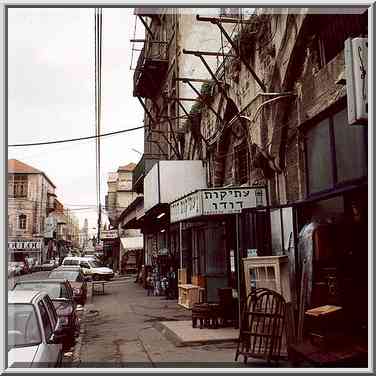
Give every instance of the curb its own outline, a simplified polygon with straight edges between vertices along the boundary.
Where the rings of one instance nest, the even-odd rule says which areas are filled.
[[[81,363],[81,359],[82,341],[86,331],[85,319],[86,313],[88,309],[88,305],[91,305],[92,301],[92,294],[91,283],[90,286],[90,288],[88,283],[87,292],[87,298],[81,314],[80,321],[80,334],[75,345],[72,360],[72,364],[76,365]]]
[[[204,340],[200,340],[184,341],[174,332],[169,328],[160,322],[154,323],[154,327],[159,331],[171,342],[177,347],[201,346],[206,345],[222,343],[236,343],[238,339],[230,340],[232,339],[220,339]]]

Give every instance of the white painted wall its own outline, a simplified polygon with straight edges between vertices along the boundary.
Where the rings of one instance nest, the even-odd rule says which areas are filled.
[[[197,189],[205,188],[207,187],[206,182],[205,169],[201,160],[178,160],[176,161],[159,161],[159,163],[154,166],[146,176],[144,182],[144,207],[146,212],[159,203],[169,203]],[[158,181],[158,164],[159,166],[159,184]],[[159,192],[160,194],[160,201],[159,198]]]

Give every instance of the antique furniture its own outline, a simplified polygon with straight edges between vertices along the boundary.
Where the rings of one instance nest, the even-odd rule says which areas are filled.
[[[247,363],[248,358],[262,358],[269,364],[272,360],[278,362],[281,350],[283,333],[285,328],[286,303],[282,295],[272,290],[263,288],[253,289],[247,299],[243,312],[237,348],[235,358],[235,362],[241,354],[244,358],[244,363]]]
[[[275,291],[283,296],[286,303],[291,301],[290,281],[288,260],[288,256],[257,256],[244,258],[243,257],[244,273],[246,289],[246,294],[249,295],[252,287],[257,288],[266,288]]]
[[[216,303],[195,303],[192,309],[192,328],[196,328],[198,319],[200,322],[200,329],[205,328],[203,327],[216,329],[219,327],[220,313],[220,305]]]

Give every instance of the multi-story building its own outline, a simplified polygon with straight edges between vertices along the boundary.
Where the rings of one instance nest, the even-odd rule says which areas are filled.
[[[292,287],[297,291],[304,257],[310,260],[307,300],[308,306],[335,304],[345,307],[350,322],[357,322],[357,330],[365,331],[367,311],[367,105],[367,9],[361,8],[339,13],[324,10],[258,9],[252,14],[238,19],[214,16],[194,18],[197,24],[206,25],[208,36],[215,30],[217,41],[228,40],[230,46],[222,63],[210,78],[209,88],[204,84],[194,100],[201,99],[187,114],[181,106],[168,116],[173,125],[154,120],[145,131],[145,151],[155,158],[156,149],[146,143],[156,129],[163,151],[156,158],[202,161],[204,183],[198,178],[192,193],[179,191],[180,169],[185,168],[191,182],[200,172],[179,161],[163,161],[152,167],[146,165],[146,154],[135,170],[134,189],[144,189],[145,213],[143,220],[146,228],[158,223],[161,242],[157,236],[151,239],[151,248],[158,250],[164,241],[171,254],[179,255],[179,266],[187,269],[188,281],[205,287],[208,300],[214,299],[218,287],[232,286],[242,293],[239,275],[241,259],[250,255],[267,256],[287,255],[290,263]],[[157,119],[163,108],[161,104],[171,55],[176,57],[175,82],[183,77],[184,58],[187,52],[181,49],[179,43],[190,38],[179,28],[175,52],[163,60],[164,68],[152,85],[153,57],[143,63],[135,74],[135,95],[145,97],[146,120]],[[149,16],[148,33],[157,36],[157,30],[177,30],[166,26],[168,18],[162,10],[158,17],[144,9],[143,17]],[[199,63],[216,50],[202,42],[200,48],[208,53],[187,54]],[[179,134],[180,148],[173,144],[173,129],[183,131]],[[192,63],[189,80],[202,80]],[[301,236],[311,236],[311,248],[305,249]],[[144,49],[146,55],[157,38],[149,41],[147,36]],[[231,22],[236,31],[232,36],[223,28]],[[363,113],[354,120],[354,110]],[[156,206],[162,210],[149,211]],[[352,304],[354,295],[358,304]],[[361,88],[357,97],[356,88]]]
[[[55,186],[45,173],[16,159],[12,159],[8,161],[8,246],[10,258],[22,259],[27,256],[33,257],[41,263],[47,256],[47,241],[44,237],[46,217],[54,210],[55,194]]]
[[[202,105],[201,86],[205,83],[208,93],[213,89],[209,81],[221,64],[220,57],[227,54],[230,46],[211,25],[196,19],[196,14],[218,16],[226,11],[217,7],[211,9],[155,8],[137,8],[134,13],[142,22],[146,28],[143,47],[138,59],[134,75],[134,94],[139,100],[145,111],[144,155],[136,167],[133,176],[133,186],[135,191],[145,193],[145,214],[142,225],[144,234],[145,254],[145,263],[150,264],[156,257],[170,255],[176,264],[180,256],[170,246],[168,201],[192,190],[197,184],[201,187],[205,187],[204,176],[204,165],[196,162],[192,163],[186,161],[185,150],[190,148],[191,140],[185,136],[186,119]],[[153,174],[144,191],[144,179],[155,165]],[[228,23],[223,25],[225,31],[232,35],[234,28],[233,24]],[[161,186],[162,175],[172,179],[162,190]],[[230,16],[236,19],[242,15],[233,9]],[[177,162],[170,164],[158,161],[172,160]],[[152,190],[146,194],[146,189]],[[154,198],[149,201],[149,196]],[[161,191],[167,189],[166,193]]]
[[[105,256],[109,261],[115,270],[120,269],[121,257],[120,246],[122,237],[140,236],[140,231],[136,229],[129,229],[125,230],[122,226],[122,221],[123,213],[140,194],[134,191],[132,185],[132,178],[135,166],[134,162],[119,167],[116,173],[109,173],[107,182],[108,186],[108,193],[106,196],[106,211],[108,215],[110,226],[109,230],[103,232],[103,248]],[[118,236],[114,237],[114,229],[117,235]]]
[[[88,226],[88,222],[87,218],[85,218],[83,227],[80,229],[79,240],[79,245],[81,250],[85,249],[88,245],[89,239]]]

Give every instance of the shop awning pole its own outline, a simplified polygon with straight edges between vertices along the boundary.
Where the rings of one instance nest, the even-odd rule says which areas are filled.
[[[237,277],[238,307],[238,320],[239,330],[241,330],[241,288],[240,283],[241,263],[240,246],[240,242],[239,235],[240,237],[239,224],[239,220],[240,214],[235,214],[236,226],[236,246],[237,264],[238,274],[237,272]]]
[[[182,250],[183,246],[182,241],[182,223],[180,220],[179,225],[179,240],[180,256],[180,269],[184,268],[183,267],[183,259]]]

